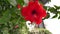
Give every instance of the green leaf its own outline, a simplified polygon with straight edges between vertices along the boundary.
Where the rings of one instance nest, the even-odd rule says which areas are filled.
[[[58,11],[57,12],[60,16],[60,11]]]
[[[21,18],[20,20],[21,22],[25,22],[24,18]]]
[[[55,14],[52,18],[56,18],[58,15],[59,14]]]
[[[48,12],[46,18],[43,19],[48,19],[50,16],[50,14]]]
[[[56,9],[54,7],[49,7],[48,11],[52,12]]]
[[[57,13],[57,9],[53,7],[49,7],[48,11],[50,11],[52,13],[56,14]]]
[[[44,7],[47,11],[47,6],[45,6]]]
[[[60,16],[57,18],[60,19]]]
[[[56,9],[60,9],[60,6],[58,6],[54,5],[54,6]]]
[[[17,4],[16,0],[7,0],[11,5],[16,6]]]

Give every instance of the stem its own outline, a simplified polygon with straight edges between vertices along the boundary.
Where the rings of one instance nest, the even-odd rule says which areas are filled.
[[[44,30],[45,28],[44,22],[43,21],[42,23]]]
[[[44,22],[42,22],[39,26],[38,24],[38,28],[44,28],[45,30]]]

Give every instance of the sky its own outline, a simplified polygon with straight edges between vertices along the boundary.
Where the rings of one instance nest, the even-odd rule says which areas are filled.
[[[44,22],[46,29],[47,29],[51,32],[53,33],[51,34],[60,34],[60,19],[54,18],[55,19],[50,19],[54,14],[51,13],[50,15],[52,16],[48,19],[45,19]],[[53,7],[55,5],[60,6],[60,0],[50,0],[52,1],[48,3],[44,6],[49,6]]]
[[[50,6],[53,7],[55,5],[60,6],[60,0],[51,0],[51,2],[47,3],[46,6]]]

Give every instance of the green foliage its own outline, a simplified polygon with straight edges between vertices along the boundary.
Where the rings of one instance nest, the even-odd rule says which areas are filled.
[[[8,22],[10,18],[10,14],[9,10],[5,11],[4,11],[3,15],[0,19],[0,23],[2,23],[0,24]]]
[[[5,0],[8,1],[11,5],[16,6],[17,4],[16,0]]]
[[[58,15],[59,14],[55,14],[52,18],[56,18]]]
[[[60,6],[58,6],[54,5],[54,7],[46,6],[43,7],[49,12],[55,14],[52,18],[56,18],[58,15],[59,14],[60,16],[60,10],[59,12]],[[46,15],[50,17],[45,17],[47,18],[51,17],[49,15],[51,14]],[[59,17],[58,18],[59,20]]]
[[[60,16],[57,18],[60,19]]]
[[[17,0],[17,4],[18,3],[23,6],[24,4],[24,0]]]
[[[16,6],[17,4],[18,3],[14,0],[0,0],[0,34],[20,34],[21,32],[20,31],[24,25],[26,28],[25,21],[21,15],[20,13],[20,9],[19,11]]]
[[[31,32],[27,33],[30,34],[53,34],[50,32],[46,29],[42,28],[38,28],[37,30],[37,28]]]

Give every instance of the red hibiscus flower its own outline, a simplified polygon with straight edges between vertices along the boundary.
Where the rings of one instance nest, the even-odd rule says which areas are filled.
[[[28,6],[22,8],[22,15],[24,16],[25,20],[31,21],[33,23],[34,22],[39,25],[42,21],[42,18],[45,17],[46,17],[46,11],[41,4],[40,5],[38,1],[31,2],[31,0],[28,5]]]

